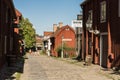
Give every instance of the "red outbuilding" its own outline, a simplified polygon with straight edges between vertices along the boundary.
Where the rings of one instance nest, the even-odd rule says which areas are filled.
[[[66,55],[71,56],[75,55],[75,32],[73,28],[68,25],[64,26],[61,26],[56,28],[55,26],[54,29],[55,27],[53,35],[50,37],[51,41],[51,55],[53,56],[57,56],[55,57],[60,56],[64,55],[62,56],[64,57]],[[66,50],[69,49],[71,50]],[[63,51],[63,55],[62,53]]]

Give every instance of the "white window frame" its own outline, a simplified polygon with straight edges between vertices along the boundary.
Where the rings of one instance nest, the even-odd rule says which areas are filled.
[[[106,22],[106,11],[107,13],[106,9],[107,11],[106,7],[107,7],[106,1],[102,1],[100,4],[100,21],[101,23]]]

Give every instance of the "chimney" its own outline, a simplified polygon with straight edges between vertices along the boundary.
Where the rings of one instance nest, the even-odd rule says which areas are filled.
[[[60,29],[63,25],[63,22],[59,22],[59,27]]]
[[[54,33],[57,29],[57,24],[53,24],[53,31]]]

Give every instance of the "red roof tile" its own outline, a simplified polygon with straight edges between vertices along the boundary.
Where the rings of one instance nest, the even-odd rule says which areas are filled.
[[[44,36],[49,36],[53,34],[53,32],[44,32]]]
[[[64,26],[60,28],[55,32],[53,33],[55,34],[51,35],[51,37],[55,37],[62,31],[67,28],[70,28],[74,33],[74,29],[68,25],[67,25],[65,26]]]
[[[19,17],[23,15],[16,9],[15,8],[16,16],[18,16]]]

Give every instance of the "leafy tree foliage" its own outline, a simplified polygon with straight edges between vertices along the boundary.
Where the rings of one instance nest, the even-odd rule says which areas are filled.
[[[23,37],[21,37],[25,42],[25,47],[28,49],[32,48],[33,46],[34,48],[35,40],[35,28],[34,30],[32,23],[28,20],[30,19],[26,18],[22,17],[22,20],[20,22],[20,35]]]

